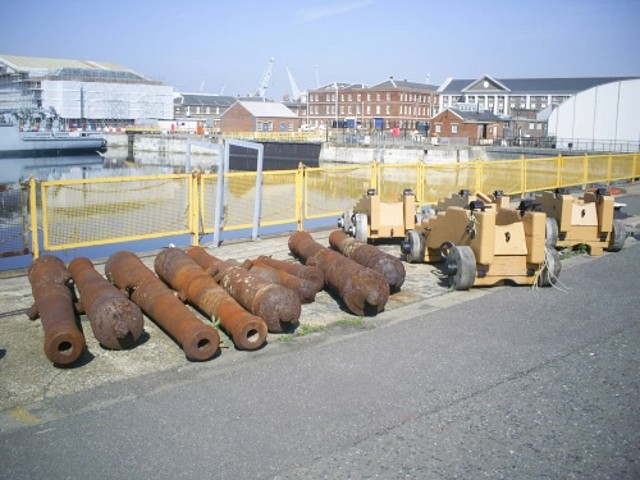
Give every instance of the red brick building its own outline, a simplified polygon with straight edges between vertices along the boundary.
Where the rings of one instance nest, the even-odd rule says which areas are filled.
[[[302,119],[297,116],[294,112],[281,103],[261,101],[237,101],[222,114],[220,120],[220,132],[224,133],[237,132],[274,132],[285,133],[296,132],[299,130]]]
[[[332,83],[308,92],[308,106],[306,121],[310,126],[343,127],[359,126],[364,130],[398,128],[402,130],[417,130],[420,125],[426,125],[430,119],[437,101],[435,94],[437,86],[414,82],[396,80],[392,79],[370,87],[363,84]]]
[[[504,122],[500,117],[489,111],[479,111],[477,105],[473,104],[461,104],[454,107],[448,108],[433,117],[429,134],[433,138],[441,139],[456,138],[467,138],[469,144],[477,145],[488,144],[492,143],[496,139],[501,139],[504,135]]]

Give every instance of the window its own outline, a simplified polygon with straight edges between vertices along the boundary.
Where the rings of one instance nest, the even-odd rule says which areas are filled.
[[[387,101],[391,101],[391,94],[389,93],[386,94],[386,99]]]
[[[376,113],[378,116],[381,112],[380,105],[376,105]]]
[[[361,100],[361,94],[357,94],[356,98],[359,103]]]
[[[386,107],[386,114],[389,115],[391,114],[391,107],[392,106],[388,105]]]
[[[369,115],[371,114],[371,107],[372,106],[368,105],[366,107],[366,114]]]
[[[439,124],[439,123],[435,125],[435,132],[437,133],[441,133],[441,130],[442,124]]]
[[[347,114],[351,115],[352,113],[352,106],[350,105],[348,105],[347,110]]]
[[[347,99],[350,103],[352,100],[352,95],[350,94],[348,94]]]
[[[458,132],[458,124],[454,124],[456,123],[452,124],[451,125],[451,133],[453,134],[457,134]]]
[[[376,101],[380,101],[381,99],[380,93],[376,93]]]

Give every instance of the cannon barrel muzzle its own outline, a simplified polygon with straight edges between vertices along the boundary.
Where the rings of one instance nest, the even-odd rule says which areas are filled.
[[[34,261],[28,271],[28,277],[32,287],[32,291],[35,301],[35,307],[29,316],[35,319],[39,314],[43,326],[45,338],[44,343],[44,351],[47,358],[55,364],[66,365],[73,363],[80,357],[86,346],[84,337],[77,324],[73,303],[72,291],[69,287],[69,282],[71,275],[65,266],[63,261],[53,255],[43,255]]]
[[[142,312],[138,306],[126,297],[97,271],[90,260],[84,257],[77,257],[69,263],[68,269],[80,294],[80,304],[88,318],[94,335],[103,346],[112,349],[130,348],[135,345],[143,330],[144,320]]]
[[[215,327],[206,324],[193,314],[155,274],[132,252],[121,251],[113,254],[108,260],[105,266],[105,274],[119,289],[130,292],[130,298],[155,322],[161,327],[176,341],[181,345],[188,359],[194,361],[203,361],[212,358],[218,350],[220,341],[219,335]]]
[[[246,310],[221,287],[216,282],[213,278],[183,251],[177,248],[167,248],[157,255],[154,264],[154,268],[159,277],[190,302],[211,318],[216,318],[220,320],[220,326],[231,338],[237,349],[254,350],[264,345],[267,337],[267,325],[263,319],[252,314]]]
[[[243,268],[235,261],[224,261],[210,254],[202,247],[194,246],[187,249],[187,255],[199,265],[212,275],[217,282],[239,303],[250,312],[260,317],[266,322],[269,332],[278,333],[294,330],[299,324],[299,319],[301,312],[301,304],[296,294],[289,289],[280,285],[274,284],[252,274]]]

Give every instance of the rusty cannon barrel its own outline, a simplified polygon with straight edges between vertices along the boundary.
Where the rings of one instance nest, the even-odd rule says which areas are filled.
[[[77,324],[73,303],[72,291],[69,287],[71,275],[65,266],[64,262],[55,256],[43,255],[34,261],[28,271],[28,277],[31,284],[35,303],[28,313],[29,317],[34,319],[40,316],[45,334],[44,349],[46,357],[55,364],[66,365],[73,363],[80,357],[86,346],[84,337]]]
[[[324,275],[322,271],[319,267],[305,265],[295,262],[274,259],[268,256],[259,256],[256,260],[279,270],[282,270],[304,280],[311,282],[315,289],[316,293],[320,291],[324,288]]]
[[[263,319],[252,314],[246,310],[221,287],[216,282],[210,275],[180,249],[176,248],[167,248],[157,255],[154,264],[154,268],[159,277],[167,283],[182,296],[210,317],[219,319],[221,327],[232,339],[237,348],[247,350],[254,350],[264,345],[267,335],[267,325]]]
[[[320,267],[324,274],[326,285],[340,296],[350,311],[358,315],[372,316],[384,310],[389,297],[389,285],[381,274],[361,265],[337,252],[323,246],[316,242],[308,232],[298,231],[291,235],[288,244],[292,253],[301,258],[309,265],[314,265]]]
[[[310,281],[296,276],[283,270],[278,269],[257,260],[247,260],[241,265],[251,273],[261,277],[268,281],[279,284],[294,291],[298,297],[301,303],[310,303],[314,301],[317,291],[315,285]]]
[[[405,268],[402,262],[397,258],[382,251],[377,247],[355,239],[341,230],[334,230],[329,237],[329,243],[331,247],[359,264],[372,269],[380,273],[386,280],[389,285],[391,292],[399,291],[405,280],[406,274]]]
[[[245,308],[265,321],[269,332],[278,333],[293,331],[299,324],[299,319],[301,312],[301,304],[296,294],[288,288],[267,281],[250,273],[234,261],[224,261],[207,253],[204,248],[195,246],[187,249],[187,255],[199,265],[214,276],[215,280],[235,299]]]
[[[152,271],[144,265],[136,255],[130,252],[122,251],[114,253],[105,264],[105,273],[108,279],[121,289],[130,293],[130,298],[155,322],[159,325],[175,340],[181,345],[188,359],[194,361],[203,361],[212,358],[218,350],[220,341],[219,335],[215,327],[204,323],[194,315]]]
[[[144,324],[143,314],[139,307],[125,296],[99,273],[98,273],[89,259],[82,257],[77,257],[69,263],[68,269],[80,294],[80,305],[88,317],[94,335],[101,345],[111,349],[121,349],[133,347],[142,333]]]

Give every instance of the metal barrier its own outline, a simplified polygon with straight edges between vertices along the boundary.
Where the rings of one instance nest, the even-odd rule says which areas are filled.
[[[214,233],[218,214],[221,232],[279,225],[293,225],[299,230],[303,229],[305,221],[337,217],[370,188],[376,188],[385,201],[395,201],[407,187],[413,189],[419,206],[431,204],[460,189],[488,192],[503,190],[506,195],[518,195],[561,187],[582,186],[637,179],[640,175],[640,153],[632,154],[562,157],[439,164],[371,164],[312,168],[301,165],[295,170],[262,172],[261,182],[257,172],[200,173],[39,182],[31,179],[29,191],[31,243],[31,252],[36,259],[40,252],[38,232],[42,232],[43,250],[52,251],[180,235],[190,235],[192,245],[198,245],[201,235]],[[225,191],[222,197],[219,191],[221,184]],[[254,219],[257,211],[259,216],[257,225]]]

